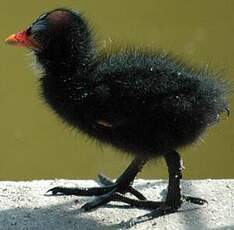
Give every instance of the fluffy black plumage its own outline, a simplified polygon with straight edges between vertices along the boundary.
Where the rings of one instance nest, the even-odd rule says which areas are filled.
[[[168,55],[158,52],[129,49],[113,53],[97,52],[95,47],[93,35],[86,21],[79,13],[65,9],[57,9],[39,17],[27,31],[28,36],[33,38],[39,45],[34,51],[38,62],[42,66],[43,72],[41,79],[42,94],[48,104],[67,122],[90,136],[115,147],[135,155],[137,160],[126,170],[128,175],[121,176],[115,184],[121,184],[122,178],[129,178],[129,183],[125,181],[126,187],[124,191],[128,191],[129,184],[148,159],[162,155],[166,158],[169,169],[170,178],[175,174],[178,178],[176,182],[170,179],[169,183],[173,189],[169,188],[167,202],[175,210],[180,206],[181,198],[178,186],[179,180],[182,176],[179,156],[174,150],[193,142],[211,125],[218,121],[221,113],[227,111],[228,107],[227,95],[228,89],[227,85],[214,74],[206,70],[196,70]],[[61,192],[65,194],[67,190],[55,189],[54,193]],[[203,199],[196,202],[204,203]],[[134,174],[131,179],[130,173]]]

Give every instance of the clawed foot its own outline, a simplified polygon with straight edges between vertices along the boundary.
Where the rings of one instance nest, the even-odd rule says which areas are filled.
[[[127,198],[122,195],[128,192],[140,200],[146,200],[145,196],[135,189],[130,185],[124,186],[120,184],[113,182],[112,181],[112,180],[107,177],[103,175],[99,175],[99,179],[102,184],[104,185],[103,187],[81,188],[76,188],[56,187],[51,189],[46,192],[46,195],[66,195],[87,196],[99,196],[91,202],[90,202],[86,204],[81,208],[87,211],[96,208],[107,203],[111,201],[119,201],[130,204],[135,200]]]
[[[83,188],[71,188],[57,187],[50,189],[46,194],[50,193],[53,195],[65,195],[88,196],[99,196],[92,201],[85,204],[82,208],[83,210],[88,211],[106,204],[111,201],[119,201],[132,206],[140,208],[149,209],[157,209],[161,211],[166,214],[167,213],[171,213],[177,211],[180,207],[183,202],[187,202],[199,205],[203,205],[208,203],[206,200],[194,197],[188,196],[183,195],[179,202],[171,201],[173,202],[167,201],[151,201],[147,200],[141,193],[129,185],[125,190],[119,188],[123,187],[113,182],[107,177],[103,175],[99,175],[100,182],[104,185],[103,187]],[[123,195],[128,192],[135,196],[137,199],[130,198]]]

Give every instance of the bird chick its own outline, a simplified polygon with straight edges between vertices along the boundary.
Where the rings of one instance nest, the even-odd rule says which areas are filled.
[[[42,67],[43,71],[41,75],[40,84],[43,98],[52,109],[69,124],[80,130],[85,134],[102,142],[110,145],[134,156],[134,160],[124,172],[114,183],[104,176],[99,176],[104,187],[84,188],[72,188],[58,187],[48,190],[54,194],[89,196],[98,196],[95,200],[87,203],[82,207],[87,211],[112,201],[120,201],[138,207],[157,209],[167,212],[173,212],[180,208],[181,203],[185,201],[201,205],[207,202],[205,200],[181,194],[180,183],[182,176],[182,161],[178,152],[178,148],[188,145],[197,140],[208,127],[216,123],[219,119],[219,115],[229,109],[227,97],[228,88],[224,81],[218,79],[216,75],[204,69],[196,70],[188,66],[171,56],[155,51],[136,49],[125,49],[110,53],[104,51],[98,52],[95,45],[93,33],[85,19],[79,12],[61,8],[50,11],[40,16],[26,30],[10,36],[6,41],[10,44],[26,47],[32,49],[37,61]],[[138,191],[131,186],[137,174],[149,160],[157,158],[162,156],[165,158],[168,167],[169,181],[167,196],[165,201],[149,201]],[[123,195],[128,192],[132,194],[138,199],[128,198]]]

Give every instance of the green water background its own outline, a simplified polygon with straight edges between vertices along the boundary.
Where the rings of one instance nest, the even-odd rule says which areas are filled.
[[[3,41],[9,35],[26,27],[39,15],[43,12],[51,9],[64,6],[80,10],[89,19],[90,23],[95,30],[101,47],[108,47],[116,45],[127,45],[146,46],[155,49],[160,48],[169,51],[182,58],[187,62],[199,66],[208,64],[210,68],[224,73],[224,78],[233,81],[234,75],[234,13],[233,15],[234,1],[230,0],[192,0],[188,1],[184,0],[171,1],[167,0],[148,0],[144,1],[132,0],[124,1],[96,0],[36,1],[21,0],[21,1],[1,1],[0,28],[0,56],[0,141],[0,180],[24,180],[45,178],[95,178],[99,172],[103,172],[112,177],[117,177],[132,159],[128,156],[121,154],[110,148],[103,147],[94,143],[62,123],[42,101],[39,96],[38,83],[38,77],[33,70],[29,53],[26,49],[21,49],[5,45]],[[181,151],[183,156],[186,168],[184,174],[186,178],[234,178],[233,156],[234,148],[233,130],[234,118],[232,114],[228,120],[222,119],[219,125],[209,130],[203,141]],[[166,168],[163,160],[150,163],[139,176],[145,178],[167,178]]]

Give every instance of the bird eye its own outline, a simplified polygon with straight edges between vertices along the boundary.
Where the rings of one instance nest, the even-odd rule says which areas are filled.
[[[31,35],[33,38],[34,39],[39,43],[43,45],[46,45],[48,42],[49,38],[46,33],[40,32],[36,32]]]

